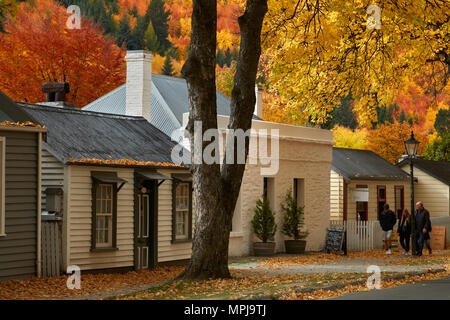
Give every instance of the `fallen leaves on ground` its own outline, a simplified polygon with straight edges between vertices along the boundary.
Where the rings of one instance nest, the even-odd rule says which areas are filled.
[[[81,274],[81,290],[76,289],[72,290],[68,289],[66,283],[69,276],[63,276],[43,278],[34,278],[23,280],[12,280],[0,282],[0,299],[16,299],[20,300],[37,299],[50,299],[81,298],[87,296],[103,294],[108,292],[112,293],[120,289],[146,285],[156,284],[174,278],[183,271],[184,267],[174,266],[169,267],[162,267],[152,270],[143,270],[136,272],[101,274]]]
[[[280,269],[289,266],[297,266],[318,265],[355,260],[361,260],[376,261],[381,264],[400,265],[431,264],[443,264],[450,263],[450,251],[436,251],[431,255],[426,253],[421,257],[412,258],[409,256],[402,255],[400,251],[395,252],[395,250],[392,255],[386,255],[385,250],[367,250],[369,251],[353,252],[348,252],[347,256],[335,253],[312,253],[295,256],[287,256],[267,258],[259,260],[262,267],[277,269]]]
[[[333,290],[324,290],[322,289],[311,292],[305,293],[298,293],[291,289],[290,292],[280,298],[280,300],[321,300],[341,296],[345,294],[353,293],[358,292],[369,291],[365,283],[364,284],[350,285],[344,287],[339,289]],[[434,273],[428,273],[421,275],[406,275],[405,278],[396,280],[382,280],[381,285],[383,289],[394,287],[410,283],[413,284],[417,282],[433,280],[444,278],[450,276],[450,269],[447,268],[447,270],[442,272]]]

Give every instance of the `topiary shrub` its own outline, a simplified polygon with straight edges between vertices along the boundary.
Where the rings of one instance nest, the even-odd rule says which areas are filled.
[[[254,211],[254,216],[251,222],[253,231],[260,240],[265,243],[269,240],[273,240],[277,227],[275,221],[275,215],[270,206],[270,202],[267,198],[263,196],[262,199],[258,199]]]
[[[304,207],[297,207],[297,201],[292,195],[291,189],[289,189],[285,197],[284,203],[281,204],[281,211],[283,212],[284,218],[282,233],[297,240],[303,240],[310,234],[306,231],[302,231],[304,228]]]

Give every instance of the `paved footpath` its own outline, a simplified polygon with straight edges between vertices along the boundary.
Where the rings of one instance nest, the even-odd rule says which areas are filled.
[[[348,294],[330,300],[450,300],[450,277],[442,279],[420,282],[413,284],[408,284],[396,287],[378,290],[367,291],[363,292]]]

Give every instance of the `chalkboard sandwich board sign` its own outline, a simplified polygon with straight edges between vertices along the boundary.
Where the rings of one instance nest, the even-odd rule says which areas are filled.
[[[335,251],[342,251],[342,247],[344,238],[344,229],[334,228],[328,228],[327,230],[325,242],[325,250],[326,252]]]

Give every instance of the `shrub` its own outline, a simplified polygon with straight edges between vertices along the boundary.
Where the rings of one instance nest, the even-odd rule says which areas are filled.
[[[293,198],[291,190],[288,190],[287,194],[286,194],[284,203],[281,204],[281,210],[284,215],[284,220],[282,233],[293,238],[296,240],[301,240],[305,239],[308,235],[308,231],[302,231],[304,228],[304,207],[297,207],[297,200]]]
[[[256,207],[254,210],[254,216],[251,222],[253,231],[256,235],[262,242],[266,242],[269,240],[273,240],[276,230],[277,226],[276,226],[274,213],[270,207],[270,203],[268,199],[263,196],[262,199],[258,199],[256,203]]]

